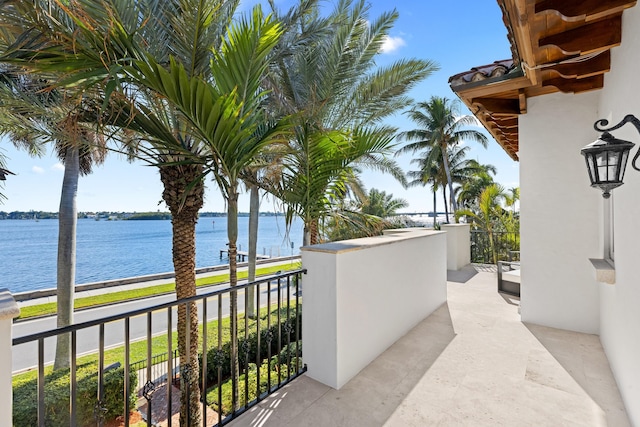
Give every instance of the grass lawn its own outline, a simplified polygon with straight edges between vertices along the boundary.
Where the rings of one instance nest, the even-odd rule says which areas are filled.
[[[146,360],[148,343],[146,339],[130,343],[130,363]],[[104,351],[104,365],[108,366],[118,362],[124,365],[125,355],[125,346],[118,346]],[[168,336],[164,334],[151,338],[151,354],[154,355],[166,353],[168,348]],[[218,347],[218,320],[207,321],[207,348]],[[34,381],[37,377],[37,370],[33,369],[13,376],[13,386],[26,381]],[[230,318],[226,317],[221,320],[221,343],[224,344],[230,340]],[[79,357],[76,362],[78,366],[97,364],[98,353]],[[261,329],[266,329],[269,312],[268,307],[262,307],[259,312]],[[244,312],[238,316],[238,337],[244,337],[245,321]],[[272,304],[270,312],[272,326],[277,323],[277,304]],[[177,350],[177,331],[172,331],[172,349]],[[248,330],[255,330],[256,320],[248,319]],[[199,330],[200,336],[199,341],[201,353],[203,326],[199,323]],[[45,375],[51,374],[53,367],[49,364],[45,369]],[[286,319],[286,313],[281,313],[282,319]],[[281,309],[286,311],[286,306]]]
[[[78,298],[74,301],[74,306],[75,310],[91,307],[108,304],[127,301],[171,293],[175,292],[175,283],[167,283],[167,284],[145,287],[137,289],[102,294],[90,297]],[[56,314],[57,306],[56,302],[42,304],[22,307],[18,319],[25,319]],[[256,269],[256,276],[272,275],[278,271],[286,271],[300,268],[300,262],[290,264],[285,264],[274,266],[259,268]],[[220,274],[196,279],[196,287],[215,285],[229,282],[229,273],[220,273]],[[248,277],[248,271],[238,271],[238,280],[245,279]]]

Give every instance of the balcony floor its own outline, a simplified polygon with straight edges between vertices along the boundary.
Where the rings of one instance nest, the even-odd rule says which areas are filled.
[[[483,271],[461,284],[469,275],[451,274],[448,283],[448,302],[394,344],[341,389],[336,391],[305,376],[296,380],[252,409],[231,424],[235,427],[292,426],[421,426],[630,426],[621,398],[602,347],[597,336],[566,331],[522,323],[518,314],[519,300],[496,293],[496,276],[494,272]]]

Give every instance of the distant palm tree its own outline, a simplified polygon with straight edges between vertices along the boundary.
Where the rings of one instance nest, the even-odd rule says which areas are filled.
[[[468,129],[464,127],[477,125],[474,117],[469,115],[461,116],[458,111],[458,103],[442,97],[432,96],[428,102],[419,102],[405,114],[420,127],[413,130],[402,132],[400,138],[410,142],[399,150],[399,153],[415,153],[439,146],[442,154],[442,165],[450,195],[454,213],[458,210],[454,194],[449,155],[451,147],[454,147],[466,140],[476,141],[486,148],[488,140],[484,134],[474,129]]]
[[[386,218],[395,215],[398,210],[408,206],[408,202],[403,199],[394,198],[392,194],[388,194],[384,191],[381,191],[374,188],[369,190],[367,199],[363,203],[361,210],[365,214],[377,216],[381,218]]]
[[[497,264],[497,253],[494,238],[494,233],[497,226],[502,218],[502,203],[504,202],[506,194],[504,189],[501,185],[494,183],[485,188],[479,196],[477,210],[466,209],[462,209],[456,212],[457,217],[466,216],[471,219],[476,226],[487,233],[491,252],[494,264]]]
[[[411,170],[407,172],[408,183],[408,187],[411,187],[431,185],[433,200],[433,225],[436,226],[437,210],[437,206],[436,201],[438,188],[443,184],[440,179],[440,172],[442,163],[439,154],[440,147],[434,147],[423,152],[423,156],[413,158],[410,163],[418,165],[418,170]]]
[[[493,176],[497,171],[494,165],[486,164],[482,164],[475,160],[471,159],[466,161],[462,173],[464,176],[461,181],[461,185],[457,194],[458,205],[465,208],[469,208],[476,203],[482,191],[485,188],[494,183]]]
[[[367,194],[358,195],[355,199],[349,202],[342,201],[338,203],[327,224],[324,228],[328,241],[342,240],[380,235],[384,229],[400,227],[400,222],[390,217],[396,214],[397,210],[408,206],[407,200],[395,198],[390,194],[372,188]]]

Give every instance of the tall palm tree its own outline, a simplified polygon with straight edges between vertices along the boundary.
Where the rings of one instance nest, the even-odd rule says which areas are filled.
[[[425,150],[430,147],[439,146],[442,154],[442,164],[451,198],[454,214],[457,210],[457,204],[454,197],[453,182],[451,171],[449,153],[450,147],[454,147],[466,140],[477,142],[486,148],[488,143],[487,137],[482,133],[474,129],[467,129],[466,127],[476,125],[475,117],[468,115],[460,116],[458,109],[458,102],[453,102],[443,97],[432,96],[429,101],[418,103],[405,114],[420,127],[415,129],[401,133],[400,138],[409,142],[398,151],[402,153],[414,153]]]
[[[332,201],[341,200],[354,180],[359,167],[372,167],[392,173],[400,180],[404,178],[396,164],[388,158],[392,151],[396,129],[380,125],[381,120],[410,104],[406,92],[437,68],[433,62],[415,59],[398,61],[389,66],[375,69],[375,60],[390,29],[398,16],[396,12],[385,13],[373,21],[369,16],[369,7],[364,0],[341,0],[326,18],[316,14],[302,14],[296,25],[289,28],[302,34],[311,33],[314,37],[303,38],[299,48],[277,61],[267,81],[268,86],[272,91],[272,103],[281,114],[289,114],[295,117],[295,135],[290,142],[291,149],[283,159],[282,179],[275,193],[286,206],[286,217],[289,223],[298,215],[305,225],[304,244],[317,243],[319,223],[333,208]]]
[[[0,81],[0,105],[4,111],[0,124],[0,133],[7,135],[18,148],[24,148],[33,155],[41,155],[46,144],[52,143],[58,157],[65,167],[59,207],[58,223],[57,274],[56,290],[57,310],[57,327],[64,327],[73,324],[76,259],[77,200],[77,190],[80,176],[90,174],[94,165],[103,163],[106,152],[104,138],[95,131],[95,125],[81,122],[81,116],[86,120],[82,97],[80,101],[60,90],[49,91],[45,88],[50,84],[44,79],[34,79],[20,72],[20,68],[5,66]],[[54,369],[70,368],[70,334],[60,334],[57,338]],[[4,52],[18,34],[12,31],[0,32],[0,41]]]
[[[422,156],[411,159],[410,163],[418,165],[418,170],[411,170],[407,172],[408,183],[408,187],[414,187],[419,186],[424,187],[431,184],[433,207],[433,225],[436,226],[437,212],[437,192],[442,183],[440,179],[441,162],[439,158],[439,147],[434,147],[424,152]]]

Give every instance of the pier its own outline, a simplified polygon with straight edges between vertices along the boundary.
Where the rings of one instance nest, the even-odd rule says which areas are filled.
[[[241,262],[245,262],[248,257],[248,252],[244,251],[237,251],[237,260]],[[270,256],[257,254],[256,257],[258,260],[263,259],[270,259]],[[220,259],[222,259],[224,254],[228,254],[229,250],[227,249],[221,249],[220,252]]]

